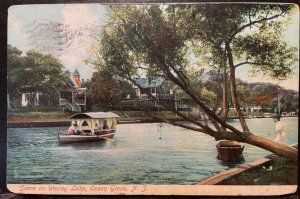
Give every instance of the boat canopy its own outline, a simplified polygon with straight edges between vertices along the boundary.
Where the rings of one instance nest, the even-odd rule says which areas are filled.
[[[85,113],[79,113],[75,114],[68,118],[71,119],[93,119],[91,118],[96,119],[106,119],[113,118],[117,118],[121,117],[116,114],[111,112],[89,112]]]
[[[82,126],[84,122],[86,122],[92,133],[93,135],[96,128],[103,128],[105,121],[109,128],[110,129],[115,129],[117,122],[117,118],[121,117],[116,114],[111,112],[89,112],[87,113],[79,113],[75,114],[68,118],[72,120],[72,122],[75,120],[80,130],[82,130]]]

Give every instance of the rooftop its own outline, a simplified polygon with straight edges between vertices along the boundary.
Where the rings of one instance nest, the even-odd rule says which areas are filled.
[[[149,81],[149,79],[145,77],[141,78],[142,77],[136,77],[135,80],[142,88],[146,88],[157,87],[161,85],[163,83],[165,79],[161,77],[155,79],[151,81]]]
[[[86,118],[87,120],[87,118],[100,119],[117,118],[120,117],[116,114],[111,112],[88,112],[86,113],[78,113],[68,118],[71,119],[82,119]]]
[[[76,69],[78,68],[76,68],[73,73],[73,75],[80,75],[79,71]]]

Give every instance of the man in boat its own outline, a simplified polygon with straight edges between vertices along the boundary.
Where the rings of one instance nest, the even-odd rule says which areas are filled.
[[[107,120],[104,120],[103,130],[104,129],[109,129],[109,127],[107,123]]]

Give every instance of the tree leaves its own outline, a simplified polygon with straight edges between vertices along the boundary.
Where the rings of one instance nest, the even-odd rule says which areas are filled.
[[[8,46],[8,77],[7,75],[8,87],[9,93],[16,96],[19,95],[18,90],[23,91],[31,92],[40,91],[47,93],[53,96],[53,97],[57,96],[58,88],[65,86],[68,76],[63,70],[62,72],[63,66],[58,59],[50,55],[44,55],[34,51],[28,51],[25,56],[21,56],[21,51],[19,51],[15,48]]]
[[[90,81],[90,87],[92,91],[93,99],[94,104],[103,105],[116,105],[122,100],[123,100],[129,95],[134,98],[134,91],[131,85],[125,81],[117,80],[116,79],[113,74],[109,71],[104,70],[100,70],[96,72],[95,72],[92,77]]]
[[[262,73],[263,75],[267,75],[273,78],[279,79],[286,78],[292,74],[292,68],[297,61],[298,60],[296,56],[297,49],[294,47],[289,47],[287,43],[283,39],[283,37],[280,31],[276,32],[270,28],[270,23],[268,29],[262,29],[261,31],[252,33],[245,36],[240,36],[234,40],[234,51],[237,59],[242,60],[246,60],[244,64],[250,64],[252,67],[252,72],[255,74]],[[271,26],[276,29],[277,25]]]
[[[131,76],[137,73],[137,69],[142,70],[151,78],[162,75],[161,70],[169,70],[168,67],[175,67],[177,71],[179,70],[183,71],[186,63],[185,57],[186,51],[184,40],[176,32],[173,25],[163,13],[158,6],[120,6],[111,8],[110,17],[110,26],[106,27],[103,33],[102,42],[103,47],[102,50],[103,56],[107,65],[112,68],[122,69],[115,72],[122,72],[121,77],[126,73],[126,77]]]

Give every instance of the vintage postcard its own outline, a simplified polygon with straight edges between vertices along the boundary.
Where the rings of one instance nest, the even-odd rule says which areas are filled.
[[[204,195],[208,196],[261,195],[266,196],[292,194],[297,191],[298,157],[299,75],[299,7],[295,4],[275,3],[131,3],[109,4],[105,3],[39,4],[12,5],[8,10],[7,78],[7,187],[12,193],[25,194],[78,195]]]

